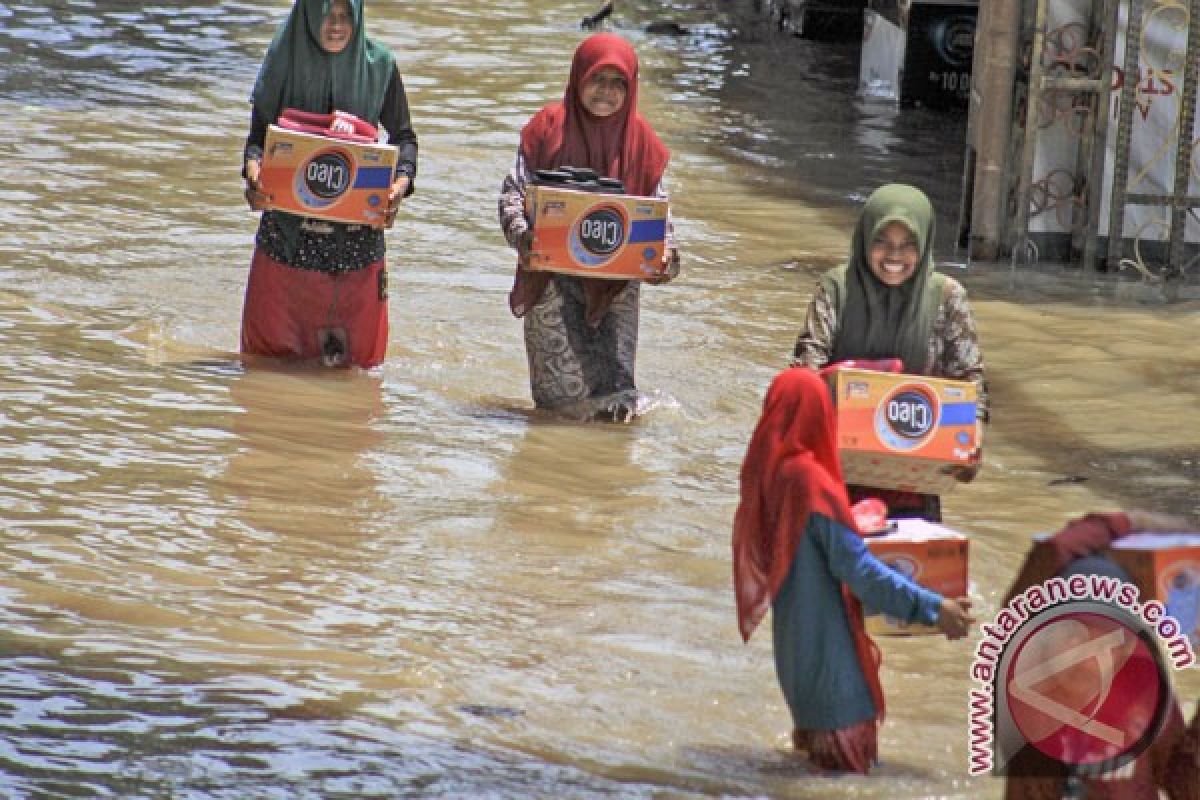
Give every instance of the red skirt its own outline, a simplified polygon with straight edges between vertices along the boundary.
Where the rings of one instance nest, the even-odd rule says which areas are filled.
[[[381,260],[359,270],[335,273],[294,268],[275,260],[256,247],[253,257],[244,302],[241,336],[241,353],[251,355],[324,362],[331,366],[355,366],[367,368],[381,364],[385,357],[388,337],[387,301],[385,261]]]
[[[799,751],[807,751],[814,766],[822,770],[868,774],[870,767],[877,762],[877,737],[878,723],[874,718],[841,729],[833,730],[820,730],[794,729],[792,735],[794,748]]]

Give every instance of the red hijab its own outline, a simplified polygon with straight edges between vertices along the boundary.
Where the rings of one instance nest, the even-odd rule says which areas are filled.
[[[739,627],[744,640],[748,640],[787,578],[811,514],[816,512],[857,532],[849,504],[836,447],[835,421],[829,389],[815,373],[805,368],[791,368],[777,375],[766,395],[762,416],[753,434],[741,470],[741,496],[734,523],[733,544],[733,568]],[[885,704],[879,677],[880,653],[865,632],[861,606],[857,598],[843,584],[842,595],[859,662],[881,719]]]
[[[1124,512],[1109,513],[1092,513],[1071,521],[1052,537],[1035,543],[1027,554],[1026,559],[1004,601],[1006,605],[1023,592],[1052,578],[1078,558],[1102,553],[1110,547],[1113,542],[1131,532],[1131,521]]]
[[[650,196],[658,187],[669,158],[669,152],[637,109],[638,58],[632,46],[616,34],[600,33],[589,37],[580,44],[573,57],[569,80],[562,101],[545,105],[521,131],[520,149],[527,167],[532,171],[570,166],[591,168],[603,177],[620,178],[629,194]],[[607,117],[596,117],[585,109],[579,92],[597,72],[607,67],[615,68],[624,76],[628,88],[625,103],[617,112]],[[523,316],[539,299],[549,278],[547,273],[530,273],[519,267],[509,304],[516,316]],[[599,323],[613,297],[624,287],[626,282],[600,279],[584,279],[588,302],[588,322],[594,325]]]

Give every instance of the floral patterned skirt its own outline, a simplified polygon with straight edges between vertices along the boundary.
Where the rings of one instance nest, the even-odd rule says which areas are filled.
[[[586,300],[581,279],[564,275],[554,275],[537,303],[524,318],[524,336],[529,366],[531,393],[537,407],[584,419],[608,415],[619,417],[633,412],[637,397],[634,376],[638,332],[639,284],[631,281],[614,299],[598,325],[594,327],[586,323]]]

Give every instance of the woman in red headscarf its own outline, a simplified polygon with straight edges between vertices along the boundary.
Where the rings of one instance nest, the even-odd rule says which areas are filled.
[[[778,375],[768,391],[761,418],[752,437],[741,471],[741,496],[734,523],[733,546],[734,583],[740,632],[746,641],[771,607],[776,673],[793,718],[793,743],[797,750],[806,750],[818,768],[866,773],[877,756],[877,726],[885,713],[879,674],[880,656],[864,629],[862,605],[909,622],[935,623],[950,640],[965,636],[971,623],[967,598],[947,599],[918,585],[872,556],[854,526],[835,443],[835,420],[828,388],[813,371],[794,367]]]
[[[627,194],[668,198],[662,181],[670,153],[637,109],[638,59],[631,45],[616,35],[606,33],[590,36],[576,50],[563,100],[544,106],[522,129],[515,168],[504,182],[499,202],[500,222],[507,240],[518,252],[518,267],[509,300],[513,315],[523,319],[533,398],[537,406],[580,417],[613,415],[626,420],[637,411],[634,369],[638,331],[639,282],[597,279],[528,271],[525,267],[532,236],[525,212],[525,190],[537,171],[567,166],[589,168],[602,177],[620,179]],[[650,283],[664,283],[677,275],[679,260],[669,219],[663,272]]]

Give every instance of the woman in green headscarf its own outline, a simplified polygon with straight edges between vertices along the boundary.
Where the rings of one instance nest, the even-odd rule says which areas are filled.
[[[848,263],[825,274],[817,286],[793,354],[793,365],[818,369],[832,363],[853,359],[902,359],[905,373],[975,382],[979,393],[978,412],[981,421],[988,417],[988,404],[983,363],[974,320],[962,284],[933,270],[934,211],[927,196],[915,187],[892,183],[878,188],[867,200],[854,231]],[[852,502],[867,494],[883,497],[896,516],[915,514],[938,522],[941,508],[937,497],[850,486]],[[977,467],[959,469],[958,478],[965,481],[973,479]]]
[[[242,353],[369,367],[383,362],[388,338],[384,231],[379,228],[320,221],[277,211],[264,211],[259,226],[243,311],[241,343]],[[259,191],[259,176],[267,127],[287,108],[316,113],[347,112],[387,131],[389,144],[398,147],[399,159],[390,190],[386,224],[390,228],[402,198],[412,193],[416,172],[417,140],[411,126],[405,90],[391,51],[365,35],[363,0],[296,0],[288,18],[280,25],[268,49],[251,96],[253,107],[250,133],[246,142],[243,174],[247,201],[253,210],[264,210],[267,198]]]

